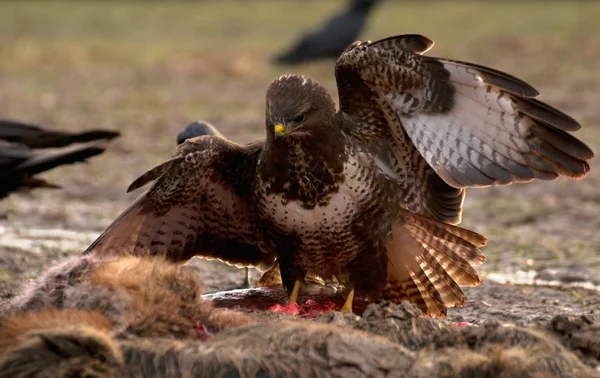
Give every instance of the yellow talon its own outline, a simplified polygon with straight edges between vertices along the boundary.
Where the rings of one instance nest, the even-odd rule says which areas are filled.
[[[298,295],[301,284],[301,281],[297,280],[296,280],[293,287],[292,292],[291,292],[288,300],[288,304],[295,303],[297,302]]]
[[[354,296],[354,289],[352,289],[349,293],[344,304],[340,310],[340,312],[352,312],[352,308]]]

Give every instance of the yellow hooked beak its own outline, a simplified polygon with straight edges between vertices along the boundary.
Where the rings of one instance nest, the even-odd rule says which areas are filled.
[[[275,133],[279,135],[284,135],[285,133],[285,126],[282,124],[276,124],[274,128]]]

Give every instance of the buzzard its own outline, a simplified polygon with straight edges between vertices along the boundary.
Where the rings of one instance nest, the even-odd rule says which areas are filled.
[[[34,175],[62,165],[84,161],[105,151],[106,142],[120,135],[118,132],[106,130],[94,130],[77,133],[50,130],[32,125],[10,120],[0,120],[0,200],[12,192],[26,188],[44,187],[49,188],[60,188],[58,186],[36,177]]]
[[[282,53],[273,59],[278,63],[292,65],[314,60],[326,58],[337,59],[347,46],[356,40],[364,26],[367,18],[370,12],[378,1],[376,0],[351,0],[348,9],[334,16],[328,20],[321,26],[303,35],[289,50]]]
[[[156,180],[86,251],[101,254],[164,254],[173,260],[183,260],[198,254],[237,264],[269,267],[277,260],[290,303],[296,300],[299,288],[307,275],[336,280],[347,288],[347,300],[341,310],[351,310],[354,294],[370,299],[411,300],[428,316],[445,316],[448,307],[463,305],[464,295],[459,285],[477,285],[480,281],[474,266],[486,260],[479,248],[487,242],[485,237],[453,225],[460,222],[465,188],[554,179],[562,175],[578,180],[586,175],[593,152],[568,132],[581,128],[577,121],[535,98],[539,94],[533,87],[510,75],[481,65],[421,55],[431,48],[434,42],[420,35],[403,35],[372,42],[355,42],[339,57],[335,70],[339,96],[339,110],[325,88],[308,76],[284,75],[270,83],[266,97],[266,138],[243,146],[213,135],[191,139],[179,146],[174,157],[150,170],[132,183],[129,192]]]

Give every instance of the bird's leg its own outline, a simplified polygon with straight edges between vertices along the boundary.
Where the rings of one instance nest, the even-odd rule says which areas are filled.
[[[349,293],[344,303],[344,304],[340,310],[340,312],[352,312],[352,308],[354,296],[354,288],[352,288]]]
[[[250,288],[249,273],[249,268],[247,267],[243,268],[245,269],[244,281],[242,283],[239,287],[239,289],[245,289]]]
[[[299,290],[301,285],[301,281],[299,280],[295,280],[293,288],[289,296],[288,303],[289,304],[293,303],[297,303],[297,301]]]
[[[247,267],[245,267],[245,275],[244,286],[248,288],[250,287],[250,279],[249,268]]]

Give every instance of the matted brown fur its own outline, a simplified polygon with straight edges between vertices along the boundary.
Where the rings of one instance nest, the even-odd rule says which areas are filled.
[[[13,378],[50,377],[83,377],[94,378],[125,377],[129,376],[119,345],[103,328],[97,328],[100,324],[86,325],[86,318],[80,314],[71,313],[73,325],[63,325],[57,328],[56,324],[26,333],[0,355],[0,376]]]
[[[440,371],[432,376],[438,377],[527,377],[533,378],[548,377],[590,377],[594,374],[577,357],[550,334],[538,330],[514,326],[506,326],[496,321],[488,321],[477,327],[453,327],[436,319],[424,318],[419,317],[420,311],[407,302],[398,305],[388,302],[368,306],[361,318],[337,313],[329,313],[319,317],[317,321],[334,324],[341,328],[357,329],[385,337],[389,340],[419,352],[417,358],[432,361]]]
[[[593,373],[571,354],[560,349],[555,350],[544,343],[531,343],[524,339],[519,345],[513,345],[517,338],[509,337],[505,344],[489,340],[476,347],[463,344],[419,347],[416,352],[389,340],[360,331],[304,321],[289,321],[275,320],[242,327],[224,332],[205,342],[167,338],[128,338],[124,340],[115,340],[88,327],[75,325],[62,330],[53,329],[36,331],[29,334],[4,355],[0,355],[0,376],[43,376],[39,372],[46,372],[58,377],[73,374],[95,377],[213,377],[217,376],[276,377],[426,377],[501,378],[592,377]],[[31,363],[31,355],[41,356]]]
[[[70,325],[56,329],[58,316],[47,316],[47,326],[26,333],[0,354],[0,376],[21,377],[37,376],[142,377],[203,377],[226,376],[263,377],[352,377],[356,376],[387,377],[430,377],[499,378],[591,377],[594,373],[549,335],[519,327],[503,327],[496,323],[487,323],[478,328],[454,328],[432,319],[417,318],[419,311],[406,303],[401,306],[391,305],[387,306],[373,305],[368,308],[364,318],[359,319],[349,314],[331,313],[320,321],[335,321],[337,325],[316,323],[306,320],[285,320],[274,318],[222,332],[206,341],[157,337],[128,337],[124,339],[112,337],[106,329],[99,329],[103,323],[80,315],[75,311],[70,315]],[[28,324],[30,318],[43,321],[29,314],[20,314],[14,324]],[[375,328],[366,332],[351,328],[363,328],[365,320]]]
[[[518,346],[506,347],[496,344],[490,344],[478,351],[474,351],[465,347],[457,348],[447,348],[436,353],[436,360],[439,367],[438,378],[452,378],[456,377],[467,378],[540,378],[569,377],[588,378],[594,377],[591,372],[573,356],[569,359],[562,355],[553,354],[543,346],[523,347]]]
[[[429,377],[430,368],[426,366],[427,361],[417,361],[413,352],[384,338],[371,335],[358,331],[342,330],[336,326],[296,321],[274,321],[254,324],[225,332],[216,336],[207,343],[190,342],[143,340],[126,341],[121,344],[126,361],[136,361],[141,370],[140,375],[171,377],[185,376],[204,377],[396,377]]]
[[[77,310],[65,310],[48,309],[44,310],[9,316],[0,320],[0,354],[6,351],[6,349],[14,345],[20,340],[26,337],[28,333],[42,330],[55,328],[59,329],[75,324],[78,326],[89,326],[99,331],[108,333],[112,331],[112,325],[108,319],[100,313]]]
[[[385,339],[358,331],[344,330],[331,325],[317,324],[310,322],[279,321],[258,323],[223,333],[206,342],[175,340],[171,338],[128,338],[120,341],[112,338],[105,332],[80,324],[76,324],[60,329],[52,328],[38,330],[21,339],[0,357],[0,377],[80,376],[95,377],[212,377],[218,376],[271,377],[343,377],[362,376],[383,377],[387,376],[428,377],[429,367],[415,360],[415,354],[407,349]],[[31,362],[32,355],[37,357]]]
[[[203,300],[200,281],[192,271],[159,258],[148,258],[126,257],[102,265],[90,275],[90,281],[93,285],[106,287],[116,290],[125,290],[131,298],[128,310],[128,319],[126,332],[139,336],[168,337],[195,337],[196,327],[200,324],[215,331],[247,324],[252,321],[248,316],[229,310],[215,310],[210,303]]]
[[[252,322],[252,317],[226,309],[214,309],[210,302],[203,300],[201,294],[201,284],[194,272],[158,257],[153,258],[125,257],[114,260],[103,261],[93,257],[87,256],[67,261],[49,269],[41,278],[33,282],[22,294],[5,307],[5,316],[30,311],[37,311],[45,309],[79,309],[99,312],[108,318],[117,332],[136,336],[153,337],[197,338],[204,335],[205,330],[212,333]]]

